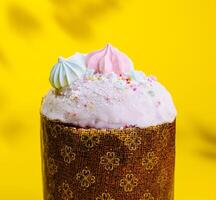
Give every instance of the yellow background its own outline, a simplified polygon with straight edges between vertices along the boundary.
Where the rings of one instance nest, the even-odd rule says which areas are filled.
[[[76,51],[87,52],[103,47],[108,41],[127,53],[133,60],[137,69],[141,69],[147,74],[154,74],[169,89],[173,96],[178,111],[177,124],[177,152],[175,186],[175,200],[216,200],[216,125],[215,108],[216,98],[216,62],[215,58],[216,48],[216,0],[210,0],[68,0],[0,0],[0,7],[0,200],[42,200],[41,167],[40,163],[39,110],[41,98],[50,87],[48,80],[50,70],[59,55],[70,56]]]

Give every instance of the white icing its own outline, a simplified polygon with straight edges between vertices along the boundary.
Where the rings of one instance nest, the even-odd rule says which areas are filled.
[[[83,127],[106,128],[119,128],[127,126],[145,127],[157,125],[168,122],[173,122],[176,116],[176,111],[171,97],[169,93],[161,84],[151,77],[143,76],[142,81],[141,82],[140,74],[136,74],[137,79],[129,81],[122,77],[120,77],[113,73],[105,74],[94,74],[90,71],[87,71],[85,76],[74,81],[70,86],[63,89],[61,95],[56,95],[54,90],[50,90],[43,100],[42,105],[41,113],[51,119],[56,119],[66,123],[71,123],[77,126]]]

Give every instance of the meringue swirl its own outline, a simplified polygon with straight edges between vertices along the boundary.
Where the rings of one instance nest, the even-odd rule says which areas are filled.
[[[134,70],[129,73],[129,77],[133,80],[139,82],[143,82],[145,78],[145,74],[141,71],[138,71]]]
[[[119,75],[129,71],[133,70],[133,64],[130,58],[122,52],[121,52],[116,48],[109,44],[107,44],[105,48],[101,50],[96,51],[88,54],[86,60],[86,64],[88,68],[91,68],[95,70],[95,72],[101,73],[105,73],[114,72]]]
[[[83,54],[77,53],[72,56],[68,58],[59,57],[58,62],[58,63],[54,65],[51,71],[49,79],[51,84],[54,88],[59,89],[67,86],[77,79],[81,78],[84,74],[86,70],[85,63],[85,57]]]

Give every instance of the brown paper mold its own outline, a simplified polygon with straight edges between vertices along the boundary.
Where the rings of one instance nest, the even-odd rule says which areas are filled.
[[[174,173],[175,157],[175,122],[144,128],[106,129],[94,129],[92,128],[86,129],[75,127],[69,124],[65,124],[58,121],[50,120],[41,115],[42,162],[43,166],[44,200],[48,200],[173,200]]]

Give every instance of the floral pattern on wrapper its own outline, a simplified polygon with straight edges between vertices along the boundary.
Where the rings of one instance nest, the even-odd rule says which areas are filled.
[[[43,154],[45,185],[45,200],[66,200],[81,199],[104,200],[123,200],[127,199],[142,200],[173,200],[174,196],[173,191],[173,178],[175,155],[175,131],[174,124],[168,124],[146,129],[131,128],[120,130],[114,129],[110,130],[82,129],[78,129],[57,123],[56,128],[54,123],[50,121],[42,126],[45,136],[43,140],[45,148],[42,148]],[[151,132],[152,130],[152,134],[146,134]],[[48,137],[54,135],[56,137]],[[166,155],[167,159],[163,159]],[[47,126],[53,126],[52,128]]]
[[[147,189],[146,193],[142,194],[144,195],[139,199],[142,200],[155,200],[155,199],[149,191]]]
[[[91,185],[95,183],[95,176],[93,176],[88,168],[83,169],[81,172],[80,172],[76,174],[76,180],[78,180],[81,186],[81,187],[86,188],[90,187]]]
[[[116,199],[112,198],[110,194],[106,192],[104,193],[102,193],[98,198],[97,196],[96,200],[114,200]]]
[[[67,145],[65,145],[61,150],[61,155],[63,158],[65,163],[70,164],[73,160],[74,162],[75,158],[76,154],[72,151],[72,147],[71,147]]]
[[[137,133],[132,131],[132,132],[127,135],[124,139],[124,143],[128,148],[130,151],[134,151],[138,149],[136,148],[140,147],[138,146],[141,145],[141,137],[138,136]]]
[[[165,185],[168,178],[168,171],[167,173],[166,169],[162,169],[157,179],[157,182],[162,189]]]
[[[74,196],[69,184],[67,183],[69,182],[65,181],[59,186],[58,191],[59,191],[61,195],[61,199],[64,200],[69,200],[73,199]]]
[[[50,157],[51,158],[48,158],[47,166],[48,170],[48,174],[52,176],[56,173],[57,173],[57,168],[58,168],[56,164],[54,159]]]
[[[96,145],[100,143],[100,140],[99,136],[93,135],[88,135],[84,134],[82,135],[81,136],[81,140],[85,146],[85,147],[90,149],[94,147]]]
[[[147,155],[142,158],[142,166],[143,166],[145,170],[152,170],[158,162],[159,159],[158,158],[153,151],[151,151],[147,153]]]
[[[129,173],[131,174],[126,174],[125,178],[121,179],[120,182],[120,187],[123,187],[124,191],[127,192],[132,192],[134,188],[138,185],[138,179],[133,175],[135,174]]]
[[[115,169],[114,168],[119,166],[120,159],[116,156],[115,152],[107,152],[106,155],[102,156],[100,159],[100,164],[104,166],[107,171],[111,171]]]

